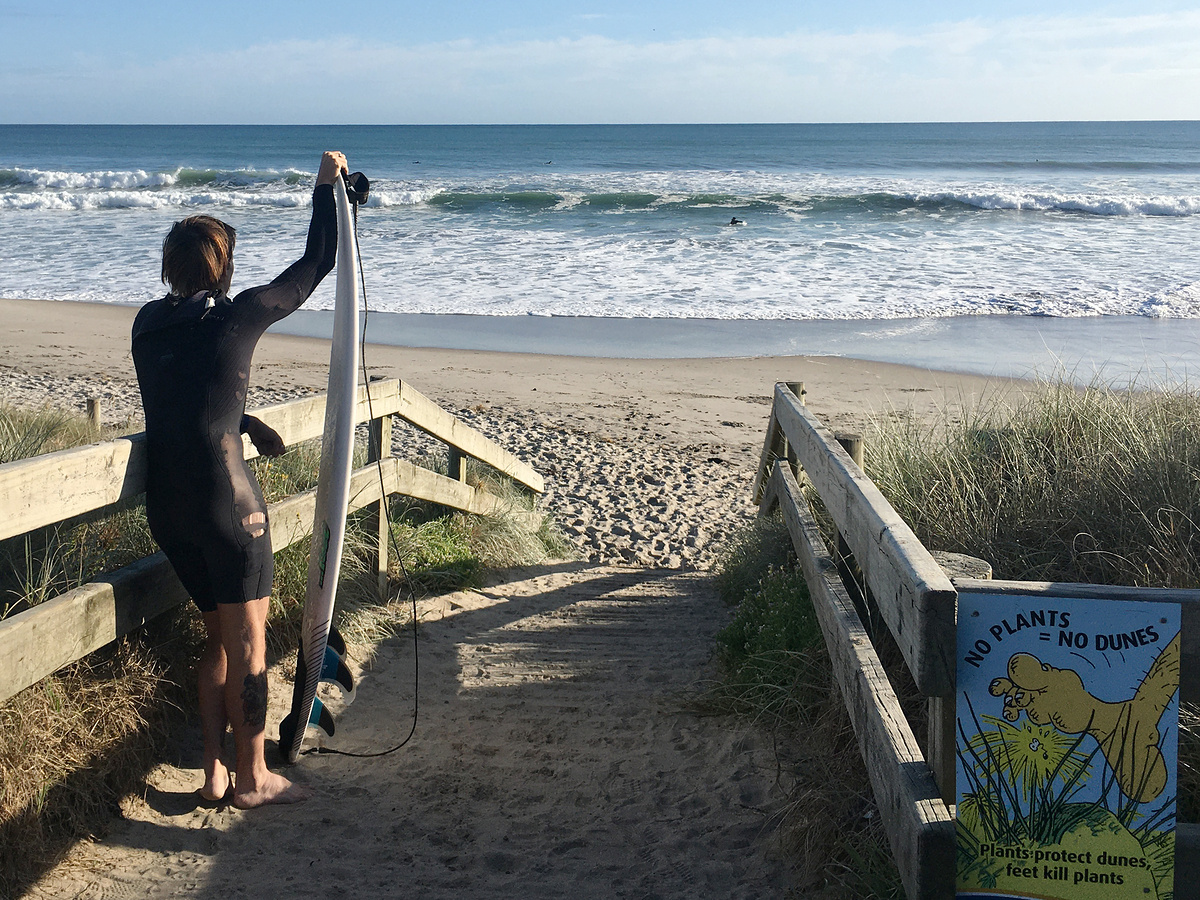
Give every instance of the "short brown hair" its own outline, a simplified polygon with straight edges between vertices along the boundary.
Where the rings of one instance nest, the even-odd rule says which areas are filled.
[[[199,292],[218,288],[228,269],[236,240],[236,232],[233,227],[211,216],[198,215],[176,222],[163,242],[162,281],[169,286],[173,295],[187,298]]]

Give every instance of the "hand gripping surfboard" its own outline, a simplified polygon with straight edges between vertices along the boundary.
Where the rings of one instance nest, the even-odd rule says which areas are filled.
[[[353,694],[354,680],[344,662],[345,644],[332,622],[346,522],[352,464],[359,357],[358,269],[353,222],[345,185],[340,175],[334,185],[338,227],[338,239],[334,326],[313,533],[291,711],[280,724],[280,752],[289,763],[298,760],[308,725],[317,726],[331,736],[334,730],[333,719],[317,695],[319,682],[338,683],[347,694]]]

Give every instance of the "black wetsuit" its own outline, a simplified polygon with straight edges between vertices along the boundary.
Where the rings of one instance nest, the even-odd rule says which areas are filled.
[[[268,285],[248,289],[231,299],[212,292],[182,299],[169,296],[146,304],[134,319],[132,349],[145,413],[148,466],[146,504],[150,529],[201,611],[215,611],[217,603],[244,602],[271,594],[273,561],[266,507],[259,485],[243,458],[242,426],[252,353],[266,327],[297,309],[336,263],[337,223],[332,186],[322,185],[314,189],[312,217],[304,255]]]

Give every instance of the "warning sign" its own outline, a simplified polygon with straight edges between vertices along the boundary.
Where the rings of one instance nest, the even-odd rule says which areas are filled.
[[[1066,900],[1171,897],[1173,885],[1180,633],[1178,604],[964,593],[959,596],[957,688],[957,896]]]

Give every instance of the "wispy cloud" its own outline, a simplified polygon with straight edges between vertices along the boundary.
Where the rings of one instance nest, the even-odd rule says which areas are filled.
[[[548,40],[455,41],[410,45],[344,39],[263,43],[217,53],[179,55],[116,65],[98,56],[59,62],[53,78],[0,69],[9,85],[0,101],[0,118],[10,121],[41,121],[49,109],[57,121],[665,122],[688,121],[800,121],[1094,118],[1200,118],[1200,11],[1124,17],[1028,17],[947,22],[912,30],[817,31],[768,36],[716,37],[669,41],[625,41],[597,36]]]

